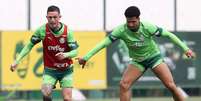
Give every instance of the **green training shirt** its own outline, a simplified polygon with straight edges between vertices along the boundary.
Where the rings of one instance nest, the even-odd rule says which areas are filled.
[[[155,55],[160,54],[160,51],[157,45],[153,39],[153,36],[162,36],[167,37],[173,41],[174,43],[178,45],[185,51],[189,49],[181,40],[172,33],[167,31],[167,30],[157,27],[157,26],[150,23],[149,22],[141,21],[140,24],[138,31],[134,32],[133,32],[130,30],[128,28],[126,24],[121,25],[117,27],[101,42],[94,48],[87,53],[84,57],[85,61],[89,59],[99,51],[103,48],[108,46],[110,44],[118,39],[119,39],[123,40],[128,48],[129,52],[129,56],[135,61],[137,61],[139,62],[149,58]]]

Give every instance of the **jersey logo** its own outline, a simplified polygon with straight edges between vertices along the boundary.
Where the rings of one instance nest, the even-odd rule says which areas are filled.
[[[60,38],[59,41],[61,44],[65,43],[65,38]]]
[[[140,38],[141,39],[139,40],[144,41],[144,37],[141,33]]]

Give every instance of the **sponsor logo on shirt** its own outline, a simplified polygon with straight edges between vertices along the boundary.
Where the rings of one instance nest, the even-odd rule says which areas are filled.
[[[140,42],[136,42],[132,44],[132,48],[133,46],[135,48],[144,46],[144,41],[138,41]]]
[[[141,39],[139,40],[144,41],[144,37],[141,33],[140,38]]]
[[[56,51],[63,52],[64,52],[64,48],[63,48],[58,45],[54,46],[48,46],[48,50],[58,52]]]

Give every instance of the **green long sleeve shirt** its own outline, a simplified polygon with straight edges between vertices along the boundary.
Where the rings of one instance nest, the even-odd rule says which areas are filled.
[[[128,28],[126,24],[121,25],[117,27],[105,38],[92,49],[83,57],[86,60],[88,60],[94,55],[102,49],[106,47],[116,40],[120,39],[125,42],[126,45],[128,49],[130,58],[131,58],[135,61],[137,61],[139,62],[149,58],[155,55],[160,54],[160,51],[156,43],[153,39],[153,36],[163,37],[167,37],[177,45],[179,46],[185,51],[189,49],[186,44],[185,44],[176,36],[172,33],[164,29],[160,28],[155,25],[148,22],[142,21],[141,20],[139,30],[135,32],[133,32],[130,30]]]
[[[36,30],[30,39],[30,40],[25,46],[22,50],[19,55],[16,59],[16,63],[19,64],[19,63],[23,58],[25,56],[29,53],[34,46],[35,45],[42,40],[44,40],[46,33],[46,24],[43,25]],[[76,43],[75,39],[74,38],[72,30],[68,29],[67,38],[68,44],[71,49],[71,50],[72,51],[68,52],[63,53],[65,54],[65,57],[72,58],[76,56],[77,56],[78,52],[77,47],[79,46]],[[65,24],[61,23],[62,26],[60,30],[52,33],[56,36],[62,35],[61,34],[63,33],[64,29],[64,25]]]

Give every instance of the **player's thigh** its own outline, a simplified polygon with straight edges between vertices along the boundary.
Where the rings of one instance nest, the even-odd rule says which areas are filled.
[[[69,88],[73,87],[73,72],[71,71],[67,72],[66,72],[63,76],[60,81],[60,84],[61,88]]]
[[[54,87],[57,81],[56,75],[52,72],[44,72],[43,74],[42,85],[52,85]]]
[[[49,73],[45,72],[47,73],[44,72],[43,77],[41,89],[42,93],[46,96],[48,96],[52,93],[52,89],[54,88],[57,81],[55,77]]]
[[[163,61],[162,63],[161,63],[154,68],[152,70],[159,79],[165,84],[174,82],[173,79],[172,75],[169,68],[168,67]]]
[[[133,64],[129,64],[123,74],[121,81],[122,82],[128,83],[130,85],[134,82],[141,76],[143,72],[135,65]]]

